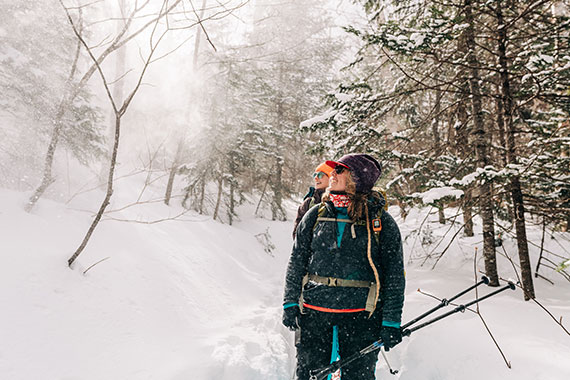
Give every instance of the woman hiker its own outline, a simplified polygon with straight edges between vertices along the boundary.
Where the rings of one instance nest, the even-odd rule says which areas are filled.
[[[326,161],[334,169],[328,190],[319,206],[311,208],[300,222],[286,274],[283,308],[283,324],[291,330],[299,330],[300,336],[297,342],[297,380],[309,380],[309,370],[324,367],[337,358],[334,351],[338,349],[341,358],[349,356],[381,338],[386,351],[402,341],[400,327],[405,285],[401,236],[397,225],[392,217],[385,209],[386,201],[382,195],[372,189],[381,173],[381,165],[372,157],[365,154],[349,154],[336,161]],[[373,352],[343,367],[341,371],[341,380],[366,380],[375,378],[377,352]]]
[[[321,163],[314,171],[313,176],[315,186],[310,188],[308,193],[305,195],[303,203],[299,206],[294,224],[293,235],[294,240],[298,225],[305,214],[310,208],[317,204],[321,203],[321,199],[324,192],[329,185],[329,181],[333,168],[325,163]]]

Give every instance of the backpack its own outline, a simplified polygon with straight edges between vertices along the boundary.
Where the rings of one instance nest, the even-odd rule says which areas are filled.
[[[321,202],[319,207],[316,221],[313,227],[313,232],[320,221],[342,221],[351,224],[351,233],[355,239],[354,225],[366,225],[364,220],[361,220],[355,223],[349,219],[345,219],[329,218],[324,216],[326,212],[326,206],[325,202]],[[379,236],[382,229],[381,218],[383,211],[388,209],[387,201],[383,208],[378,209],[376,213],[372,219],[372,228],[374,232],[374,236],[377,243],[379,242]],[[386,192],[380,189],[372,189],[380,194],[386,201],[387,199]],[[309,205],[309,209],[314,206],[314,197]]]

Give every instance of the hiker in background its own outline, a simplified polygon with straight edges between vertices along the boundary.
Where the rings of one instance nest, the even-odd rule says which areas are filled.
[[[309,210],[299,224],[286,275],[283,308],[283,325],[300,334],[297,344],[297,380],[308,380],[310,371],[327,365],[341,357],[347,357],[381,338],[386,352],[402,340],[400,327],[405,285],[402,244],[399,228],[392,217],[385,209],[386,201],[381,193],[371,190],[381,173],[381,165],[372,157],[365,154],[349,154],[336,161],[326,161],[329,166],[334,167],[329,187],[320,206]],[[343,367],[341,373],[342,380],[371,380],[375,378],[377,352],[372,352]]]
[[[299,206],[294,224],[293,235],[294,240],[297,228],[297,227],[305,213],[312,207],[317,204],[320,204],[322,195],[328,186],[330,177],[333,170],[333,168],[325,163],[322,163],[314,170],[313,177],[315,185],[314,187],[311,186],[308,193],[304,197],[303,203]]]

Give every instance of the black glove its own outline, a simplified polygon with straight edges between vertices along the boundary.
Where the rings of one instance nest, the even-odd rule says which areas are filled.
[[[386,326],[382,326],[380,332],[380,336],[382,340],[384,346],[384,350],[387,352],[391,348],[393,347],[402,341],[402,336],[401,329],[393,327]]]
[[[299,328],[299,324],[300,310],[299,306],[295,305],[295,306],[288,307],[283,310],[283,314],[282,321],[283,325],[293,331]]]

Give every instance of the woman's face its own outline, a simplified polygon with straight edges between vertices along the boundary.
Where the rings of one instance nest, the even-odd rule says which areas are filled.
[[[313,175],[315,183],[315,189],[325,189],[329,184],[329,177],[323,172],[317,172],[313,174]]]
[[[348,174],[348,169],[342,166],[337,165],[333,171],[331,175],[330,186],[330,191],[346,191],[347,178]]]

